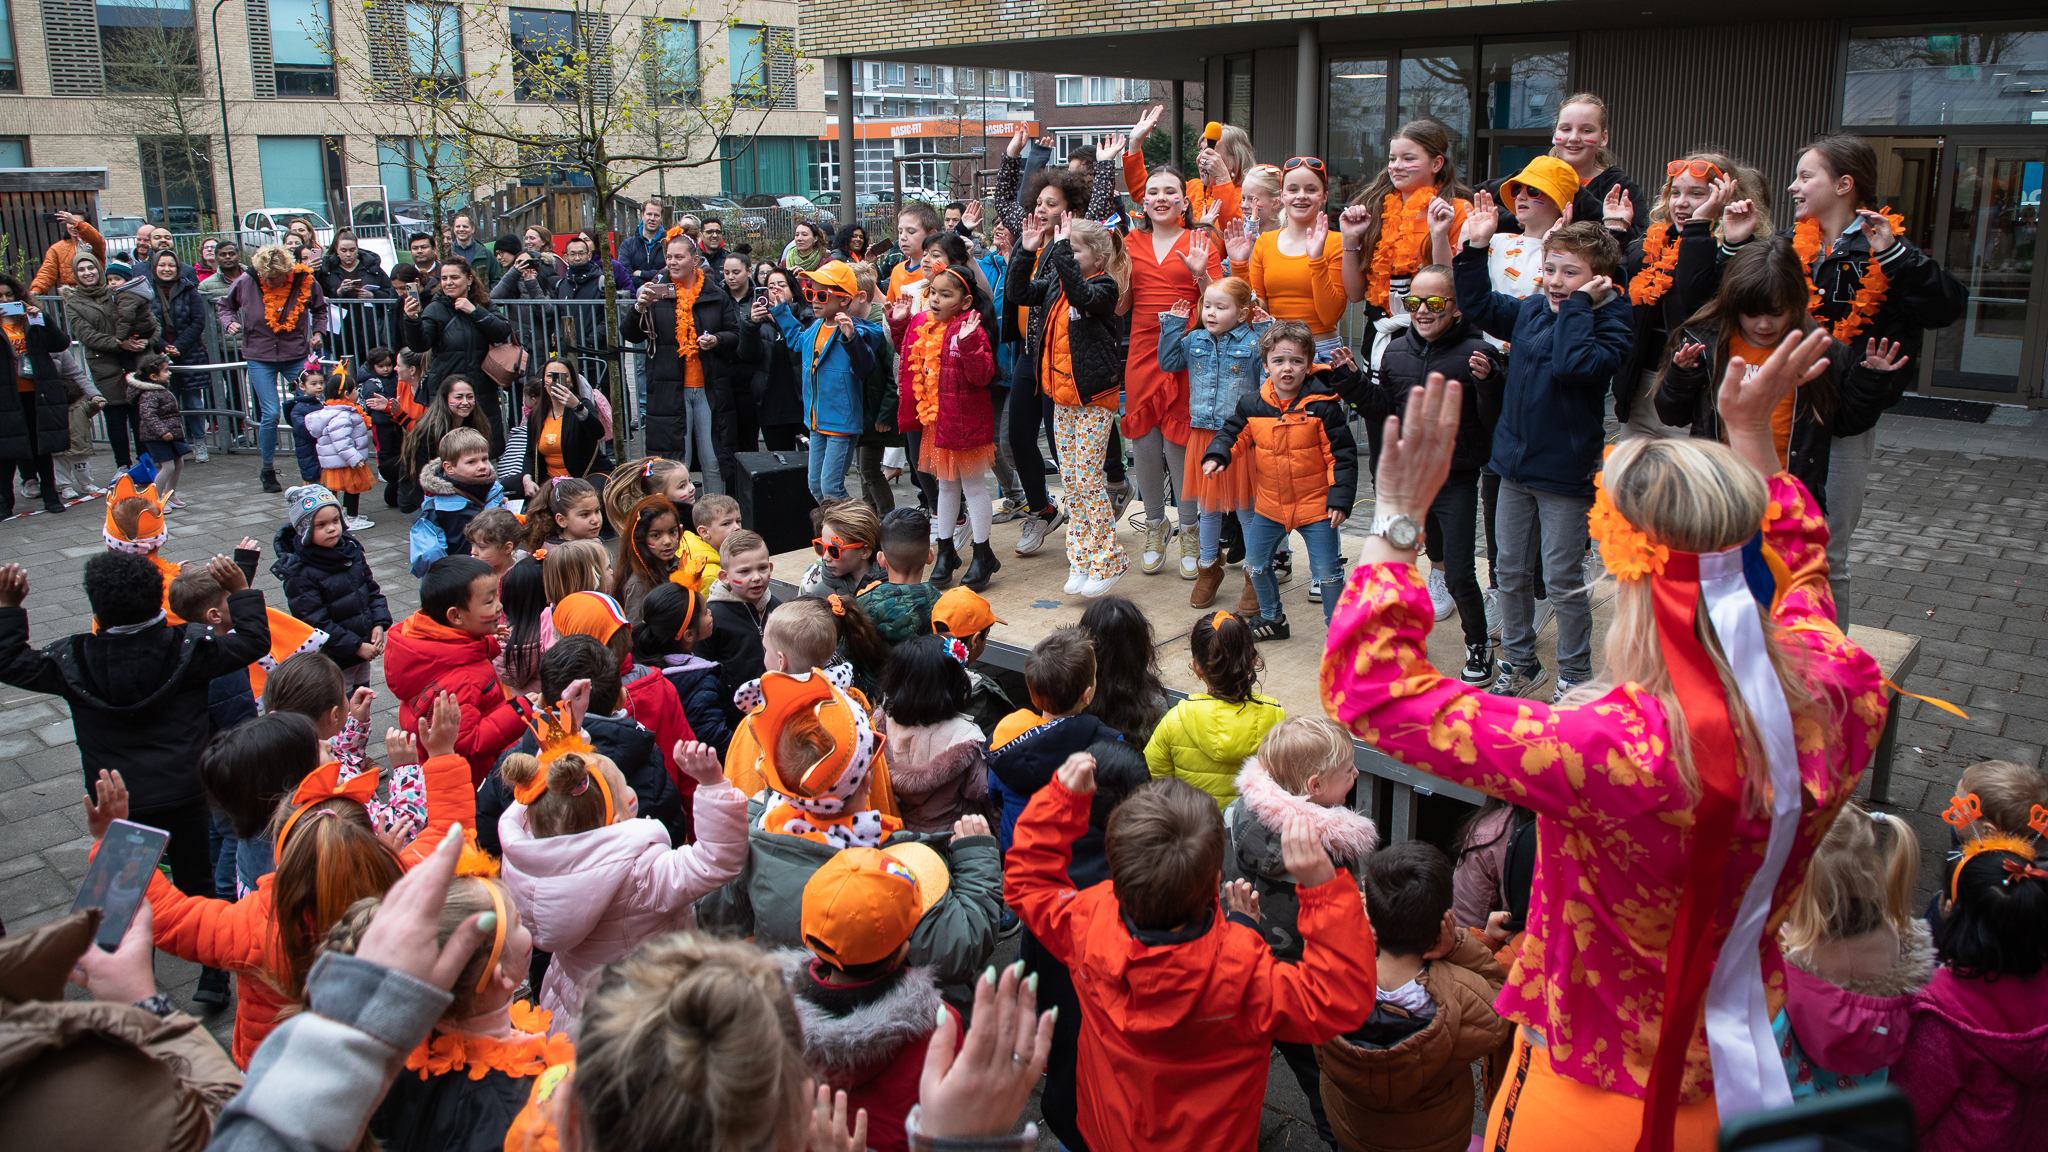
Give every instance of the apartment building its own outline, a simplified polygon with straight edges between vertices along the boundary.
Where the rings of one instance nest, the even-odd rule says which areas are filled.
[[[668,107],[666,138],[610,139],[617,151],[676,157],[676,165],[636,180],[626,194],[743,195],[801,190],[823,101],[818,69],[795,56],[796,2],[732,0],[672,18],[650,0],[536,0],[471,6],[427,0],[218,0],[210,6],[191,0],[0,0],[0,167],[108,168],[110,185],[99,201],[102,215],[140,217],[184,231],[268,206],[312,209],[335,218],[347,186],[381,184],[394,202],[426,199],[429,144],[449,138],[420,135],[421,110],[383,98],[395,87],[423,86],[500,107],[503,123],[548,129],[565,120],[532,81],[555,61],[600,58],[588,74],[619,104],[650,95]],[[561,182],[567,175],[538,162],[516,174],[526,183]],[[658,76],[628,74],[652,47],[671,65]]]

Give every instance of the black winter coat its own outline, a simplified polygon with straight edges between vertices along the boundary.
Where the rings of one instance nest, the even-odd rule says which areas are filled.
[[[1016,253],[1007,267],[1005,305],[1029,307],[1025,338],[1018,355],[1019,379],[1038,380],[1038,359],[1045,345],[1046,327],[1055,308],[1071,308],[1068,327],[1069,350],[1077,395],[1084,402],[1122,386],[1126,355],[1123,344],[1123,330],[1116,313],[1120,292],[1114,279],[1105,272],[1083,280],[1074,258],[1070,241],[1055,240],[1035,262],[1024,258],[1025,252]]]
[[[586,399],[580,416],[574,407],[565,410],[560,423],[561,448],[566,476],[581,478],[589,474],[592,462],[605,442],[602,422],[594,403]],[[537,483],[545,484],[549,480],[539,448],[550,405],[535,405],[529,412],[525,423],[526,445],[522,474],[533,477]]]
[[[1868,368],[1848,344],[1836,339],[1829,347],[1829,378],[1837,395],[1833,413],[1823,418],[1814,402],[1814,385],[1805,385],[1795,392],[1794,420],[1787,448],[1786,471],[1801,481],[1825,514],[1832,438],[1858,436],[1874,427],[1882,413],[1898,401],[1910,377],[1905,367],[1882,373]],[[1654,399],[1659,417],[1667,425],[1690,428],[1694,438],[1725,440],[1717,405],[1718,387],[1727,362],[1718,327],[1701,325],[1690,330],[1717,351],[1690,370],[1674,362],[1665,364]]]
[[[62,639],[40,651],[31,648],[27,609],[0,607],[0,683],[64,698],[69,703],[87,788],[99,769],[120,770],[129,791],[132,811],[203,802],[205,796],[195,765],[214,729],[208,707],[211,680],[245,667],[267,653],[271,637],[262,592],[248,589],[230,594],[226,603],[233,631],[215,634],[205,624],[153,624],[131,634],[117,636],[82,633]]]
[[[159,328],[158,339],[162,345],[174,347],[179,351],[172,361],[178,364],[201,364],[207,362],[208,355],[204,339],[211,302],[200,295],[194,282],[181,276],[166,284],[152,278],[150,308]]]
[[[504,1146],[507,1132],[533,1090],[533,1077],[516,1077],[502,1070],[478,1068],[482,1078],[472,1079],[467,1071],[446,1073],[423,1080],[417,1072],[401,1072],[370,1117],[368,1130],[388,1152],[496,1152]]]
[[[694,647],[695,654],[720,667],[721,701],[729,724],[736,725],[742,714],[732,700],[733,693],[742,685],[764,674],[765,654],[762,641],[766,619],[781,602],[770,593],[764,596],[763,612],[757,617],[748,604],[729,594],[723,599],[711,598],[708,607],[714,623],[714,633]],[[719,597],[723,591],[722,582],[714,582],[710,597]]]
[[[743,325],[752,328],[759,355],[747,365],[751,395],[755,403],[757,421],[760,426],[804,424],[804,415],[800,391],[800,371],[795,352],[788,344],[772,315],[758,323],[751,320],[752,302],[761,295],[750,282],[745,298],[735,299],[735,307]],[[800,300],[791,302],[790,307],[800,326],[807,326],[812,318],[808,307]]]
[[[663,764],[654,733],[629,717],[586,715],[584,730],[595,749],[615,763],[638,799],[640,817],[658,819],[669,832],[672,845],[687,843],[689,828],[681,794]],[[540,745],[530,731],[498,757],[497,764],[480,785],[477,797],[477,828],[479,845],[494,855],[502,855],[498,818],[514,803],[511,787],[504,781],[500,770],[506,757],[515,753],[536,754]],[[622,688],[620,702],[626,698]]]
[[[1379,370],[1370,380],[1361,373],[1332,373],[1329,380],[1340,396],[1363,416],[1370,436],[1370,473],[1377,474],[1378,434],[1387,416],[1403,414],[1410,390],[1425,385],[1431,372],[1464,382],[1461,416],[1451,466],[1453,472],[1479,471],[1490,458],[1493,433],[1505,384],[1504,358],[1474,326],[1461,319],[1433,344],[1411,326],[1392,339],[1383,353]],[[1474,381],[1469,359],[1474,352],[1484,353],[1494,364],[1485,381]]]
[[[466,314],[457,311],[445,296],[438,296],[423,309],[419,318],[408,323],[410,348],[430,350],[432,356],[414,399],[424,406],[430,406],[443,380],[450,374],[461,373],[476,386],[482,404],[486,391],[495,397],[497,387],[483,372],[484,357],[491,347],[510,341],[513,328],[502,314],[483,305]]]
[[[374,628],[390,629],[394,623],[387,602],[371,571],[362,544],[345,531],[334,547],[324,548],[300,541],[293,526],[288,523],[274,536],[275,558],[270,570],[279,579],[294,617],[329,634],[322,650],[343,669],[364,663],[357,650],[370,641]]]
[[[391,299],[395,294],[389,275],[381,266],[381,258],[376,252],[359,248],[357,266],[352,270],[343,269],[337,254],[331,251],[325,256],[317,273],[322,289],[329,299],[357,299],[352,294],[344,296],[338,288],[343,280],[360,280],[363,286],[371,291],[372,298]]]
[[[1858,333],[1853,351],[1860,357],[1868,340],[1882,338],[1903,344],[1905,355],[1918,360],[1923,330],[1943,328],[1962,318],[1968,296],[1962,285],[1928,255],[1901,237],[1877,260],[1890,283],[1880,307]],[[1818,268],[1810,271],[1813,284],[1821,292],[1823,302],[1813,318],[1831,324],[1848,315],[1866,269],[1874,258],[1862,228],[1855,228],[1820,259]],[[1741,248],[1723,244],[1718,251],[1724,261]],[[1794,236],[1795,228],[1778,234],[1789,242]],[[1712,277],[1712,288],[1718,290],[1719,266]]]
[[[325,405],[321,395],[307,393],[293,389],[285,399],[284,415],[292,433],[292,443],[301,480],[308,484],[321,482],[322,470],[318,461],[315,439],[306,428],[306,417]]]
[[[54,362],[54,355],[68,348],[72,342],[48,311],[42,313],[43,324],[26,327],[26,365],[18,364],[11,341],[0,340],[0,394],[16,395],[20,372],[32,368],[35,386],[34,428],[30,428],[18,403],[0,403],[0,461],[26,460],[69,448],[68,410],[71,399]]]
[[[1626,422],[1641,386],[1642,373],[1660,371],[1668,335],[1714,296],[1719,279],[1717,244],[1709,221],[1693,221],[1684,226],[1678,238],[1679,258],[1672,273],[1673,283],[1655,303],[1631,304],[1635,346],[1616,374],[1612,387],[1617,421]],[[1647,265],[1643,255],[1644,239],[1640,236],[1627,245],[1617,288],[1627,295],[1633,280]]]
[[[660,234],[652,240],[647,239],[641,230],[636,230],[617,245],[617,259],[626,266],[631,276],[633,290],[637,291],[640,286],[659,277],[665,269],[665,243]]]
[[[621,336],[627,343],[648,343],[647,444],[648,453],[682,458],[687,446],[684,388],[685,367],[676,342],[676,303],[673,298],[657,301],[644,313],[637,306],[622,310]],[[716,276],[701,272],[702,285],[692,310],[696,333],[716,335],[716,347],[699,354],[706,386],[716,395],[732,387],[743,371],[741,362],[760,356],[752,324],[743,324],[737,307]]]

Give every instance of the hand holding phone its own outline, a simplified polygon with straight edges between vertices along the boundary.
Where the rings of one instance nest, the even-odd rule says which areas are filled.
[[[103,919],[94,940],[104,952],[113,952],[120,946],[139,905],[146,903],[147,888],[168,840],[168,832],[119,819],[111,822],[83,879],[72,906],[74,912],[90,908],[103,909]]]

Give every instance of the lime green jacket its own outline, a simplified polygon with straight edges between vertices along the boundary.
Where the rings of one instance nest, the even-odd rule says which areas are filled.
[[[1206,694],[1194,694],[1175,706],[1161,720],[1146,748],[1146,758],[1153,777],[1175,776],[1215,797],[1220,810],[1238,796],[1235,781],[1244,760],[1255,752],[1267,732],[1285,718],[1285,710],[1273,699],[1259,695],[1244,704],[1227,703]]]

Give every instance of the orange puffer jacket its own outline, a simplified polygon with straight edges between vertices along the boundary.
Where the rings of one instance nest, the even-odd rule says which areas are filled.
[[[1357,451],[1328,366],[1319,366],[1294,400],[1283,405],[1269,379],[1257,393],[1240,396],[1236,411],[1216,434],[1204,458],[1228,466],[1240,437],[1248,441],[1253,451],[1256,477],[1255,512],[1292,529],[1323,519],[1332,509],[1349,513],[1357,495]]]
[[[263,876],[254,892],[237,902],[187,895],[173,887],[160,872],[152,876],[149,889],[155,947],[186,960],[239,973],[236,1010],[230,1053],[236,1065],[245,1069],[260,1043],[276,1027],[279,1015],[291,1000],[272,983],[282,963],[271,904],[275,873]],[[469,781],[468,761],[453,754],[429,758],[422,766],[428,817],[425,829],[398,855],[402,866],[409,869],[434,851],[451,825],[473,826],[475,817],[475,792]]]

